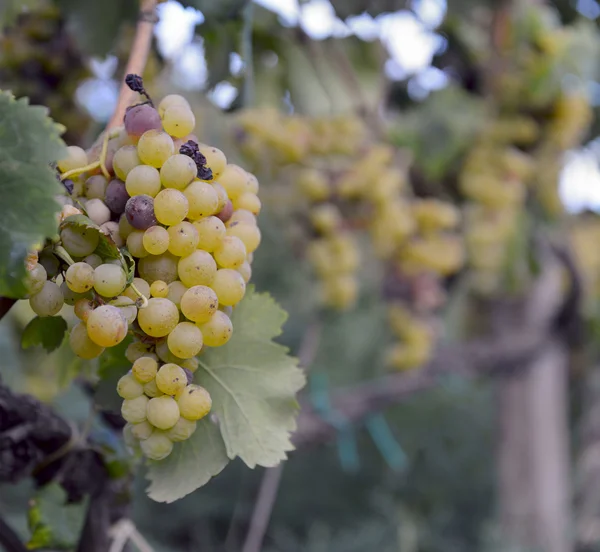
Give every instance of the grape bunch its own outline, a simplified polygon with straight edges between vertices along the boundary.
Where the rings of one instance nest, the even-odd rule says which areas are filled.
[[[67,157],[56,164],[64,182],[70,180],[71,196],[63,199],[60,232],[49,253],[44,248],[31,264],[29,275],[30,305],[38,316],[55,316],[65,303],[72,305],[79,321],[71,330],[69,342],[76,355],[87,360],[98,357],[106,348],[120,344],[129,333],[134,337],[125,354],[132,365],[131,371],[120,379],[116,390],[123,399],[122,414],[127,423],[125,434],[140,446],[144,455],[156,461],[168,456],[175,442],[185,440],[193,434],[197,422],[211,410],[211,397],[205,389],[191,382],[200,362],[195,358],[207,348],[226,345],[232,334],[231,310],[243,299],[251,273],[251,261],[261,239],[256,219],[261,208],[256,177],[235,164],[229,164],[222,150],[201,143],[193,133],[196,119],[187,101],[179,95],[168,95],[155,108],[149,100],[127,109],[123,127],[112,134],[105,148],[86,150],[70,145]],[[121,248],[122,258],[106,258],[103,238]],[[145,95],[140,77],[127,76],[131,88]],[[126,255],[135,260],[135,276],[130,279]],[[88,224],[75,224],[83,212],[92,221]]]
[[[364,123],[353,115],[311,118],[262,110],[247,110],[240,116],[238,136],[242,150],[252,159],[259,159],[275,169],[279,182],[290,180],[296,191],[289,208],[296,211],[303,222],[306,256],[316,274],[322,306],[341,311],[351,309],[360,297],[359,272],[361,261],[383,275],[403,282],[429,280],[431,275],[438,281],[458,271],[464,263],[464,240],[460,232],[461,211],[450,203],[430,198],[416,198],[410,186],[407,156],[382,139],[371,136]],[[384,291],[384,298],[390,305],[390,327],[396,340],[387,356],[390,366],[400,369],[419,367],[428,359],[435,345],[436,332],[429,329],[428,316],[440,306],[440,302],[428,303],[428,313],[412,304],[412,297],[405,294],[388,296]],[[399,311],[404,313],[405,325],[397,324]],[[280,194],[277,199],[279,206],[284,199]]]

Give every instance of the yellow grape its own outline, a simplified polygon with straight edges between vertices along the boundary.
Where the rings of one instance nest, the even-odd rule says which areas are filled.
[[[168,284],[177,279],[178,269],[178,258],[167,252],[157,256],[150,255],[141,259],[138,264],[138,271],[141,277],[151,285],[155,280],[161,280]]]
[[[132,168],[126,178],[125,182],[127,193],[132,197],[138,195],[147,195],[151,197],[155,197],[161,189],[161,180],[159,172],[156,168],[148,165],[139,165]]]
[[[226,235],[230,236],[234,236],[238,238],[243,242],[247,252],[251,253],[255,251],[259,245],[261,240],[261,235],[260,231],[256,225],[251,223],[234,221],[236,222],[229,222],[227,226]]]
[[[182,393],[178,396],[177,401],[179,408],[182,417],[193,421],[199,420],[205,416],[210,412],[212,405],[212,401],[210,395],[206,389],[197,385],[191,384],[186,387]]]
[[[158,388],[156,384],[156,380],[154,377],[152,380],[145,384],[144,385],[144,392],[146,396],[152,398],[157,397],[163,395],[163,394]]]
[[[182,257],[189,255],[197,248],[199,241],[198,231],[192,223],[184,221],[176,225],[169,227],[168,231],[169,239],[169,251],[174,255]]]
[[[257,215],[261,212],[261,204],[260,200],[257,195],[249,192],[245,192],[238,197],[234,200],[232,200],[234,205],[234,209],[244,209],[250,211],[252,214]]]
[[[172,138],[165,132],[158,130],[152,129],[143,133],[138,142],[137,147],[137,152],[141,161],[146,164],[156,168],[160,168],[168,158],[174,154],[174,144]]]
[[[310,214],[310,219],[313,226],[319,233],[326,235],[331,234],[342,225],[342,216],[338,208],[334,204],[325,203],[312,208]]]
[[[114,297],[120,295],[125,288],[127,283],[127,278],[123,269],[120,265],[110,264],[106,263],[96,268],[93,273],[94,288],[96,292],[105,297]]]
[[[196,325],[189,322],[180,322],[167,337],[168,346],[171,352],[180,358],[185,359],[191,358],[197,355],[202,348],[203,342],[203,337],[201,331]]]
[[[155,428],[148,422],[148,421],[144,421],[136,424],[132,424],[131,432],[134,437],[139,440],[144,440],[150,437]]]
[[[138,313],[138,323],[141,329],[148,335],[152,337],[163,337],[168,335],[175,327],[179,321],[179,311],[174,303],[165,298],[152,298],[148,300],[148,304],[146,308],[141,308]]]
[[[162,122],[164,130],[169,134],[177,138],[182,138],[192,132],[195,126],[195,117],[190,108],[183,105],[174,105],[167,108],[162,115]]]
[[[74,313],[79,319],[85,323],[88,319],[89,315],[94,309],[94,305],[91,300],[86,298],[83,298],[76,301],[74,305]]]
[[[150,296],[150,286],[145,280],[141,278],[135,277],[132,282],[138,291],[147,298]],[[130,285],[128,286],[122,294],[123,295],[135,301],[140,297],[137,294]]]
[[[194,161],[188,156],[180,154],[175,154],[165,161],[160,170],[160,181],[165,188],[174,188],[180,190],[185,189],[194,179],[197,175],[197,167]]]
[[[133,375],[140,383],[147,383],[153,380],[156,376],[158,369],[158,363],[152,358],[142,356],[133,362],[132,371]]]
[[[168,285],[168,293],[167,298],[175,304],[179,309],[182,296],[188,289],[180,280],[175,280]]]
[[[187,215],[190,220],[195,220],[215,214],[217,212],[219,201],[217,192],[211,184],[197,180],[191,183],[183,192],[188,201],[189,206],[189,210]]]
[[[205,251],[201,250],[197,250],[190,255],[180,259],[177,268],[179,278],[183,284],[189,287],[196,285],[210,285],[213,281],[217,272],[217,266],[215,261],[211,255]]]
[[[84,293],[92,288],[94,284],[94,269],[88,264],[84,262],[77,262],[70,266],[66,271],[65,278],[66,283],[70,290],[76,293]]]
[[[94,343],[103,347],[111,347],[117,345],[126,337],[128,329],[128,325],[126,320],[119,308],[109,305],[103,305],[98,307],[89,314],[87,325],[87,331],[90,338]]]
[[[123,401],[121,409],[121,415],[128,423],[143,423],[146,419],[146,411],[149,400],[147,396],[142,395],[132,399],[127,399]]]
[[[154,208],[156,219],[161,223],[169,226],[178,224],[184,220],[188,214],[189,208],[189,203],[187,198],[181,191],[171,188],[167,188],[158,193],[154,200]]]
[[[157,109],[160,117],[162,118],[166,110],[171,107],[178,106],[182,106],[191,109],[189,102],[182,96],[177,94],[171,94],[164,97],[159,103]]]
[[[184,389],[187,385],[187,376],[183,368],[173,363],[167,363],[160,367],[156,376],[156,383],[159,390],[167,395],[175,395]]]
[[[120,180],[125,181],[130,171],[135,167],[141,164],[141,161],[138,156],[137,151],[137,147],[132,145],[125,145],[115,152],[113,159],[113,168],[115,173]]]
[[[164,281],[160,280],[156,280],[151,284],[150,289],[150,294],[154,297],[162,298],[166,298],[168,294],[168,285]]]
[[[214,180],[218,180],[227,165],[227,160],[225,154],[219,149],[215,147],[200,143],[198,145],[200,153],[206,157],[206,164],[212,171]]]
[[[250,281],[252,273],[252,269],[250,263],[246,260],[241,266],[236,269],[242,276],[246,284]]]
[[[317,202],[327,200],[330,194],[329,183],[327,178],[324,173],[316,169],[305,169],[297,176],[296,184],[300,190],[309,200]]]
[[[217,271],[210,286],[215,292],[218,298],[220,304],[227,306],[232,306],[238,303],[244,297],[246,285],[241,274],[235,270],[223,268]]]
[[[224,223],[220,219],[215,216],[209,216],[193,222],[193,224],[198,234],[199,239],[197,247],[211,253],[218,246],[222,239],[226,234],[226,228]]]
[[[221,212],[228,203],[229,202],[229,198],[226,191],[219,183],[215,182],[210,183],[217,194],[218,202],[216,213]]]
[[[79,357],[85,359],[92,359],[98,357],[105,350],[104,347],[98,345],[91,340],[88,335],[86,326],[84,322],[80,322],[74,326],[69,335],[69,344],[74,353]]]
[[[233,164],[228,164],[225,168],[219,179],[219,183],[226,191],[228,196],[232,201],[237,198],[245,192],[247,187],[246,183],[248,178],[246,171],[237,165]]]
[[[145,248],[143,244],[143,239],[145,232],[141,230],[133,230],[127,237],[126,241],[126,245],[129,252],[132,256],[136,258],[141,259],[145,257],[149,254]]]
[[[58,160],[57,164],[58,170],[62,173],[88,165],[88,160],[87,153],[81,148],[77,146],[68,146],[66,149],[67,155],[65,158]]]
[[[164,253],[169,249],[170,241],[169,232],[164,227],[158,226],[153,226],[144,231],[142,243],[145,250],[152,255],[160,255]]]
[[[231,217],[227,222],[227,226],[229,226],[236,222],[242,222],[254,225],[257,225],[256,216],[249,211],[244,209],[239,209],[234,211]]]
[[[213,252],[214,258],[219,266],[225,268],[237,268],[245,262],[247,254],[246,248],[242,240],[235,236],[226,235],[220,242]]]
[[[180,299],[181,310],[185,317],[193,322],[202,323],[208,321],[217,309],[219,301],[214,290],[207,286],[201,285],[191,287],[184,292]]]
[[[143,394],[143,385],[132,376],[134,375],[126,374],[119,379],[116,389],[119,396],[124,399],[135,399]]]
[[[195,432],[197,425],[195,421],[187,420],[186,418],[180,417],[174,426],[167,432],[167,436],[171,441],[176,442],[184,441],[190,438],[193,433]]]
[[[65,301],[63,294],[59,286],[55,283],[49,280],[47,280],[40,291],[29,298],[29,304],[33,311],[40,317],[53,316],[61,310]]]
[[[222,310],[217,310],[208,321],[198,325],[202,333],[204,344],[211,347],[216,347],[221,346],[228,342],[232,335],[233,327],[230,318]]]
[[[169,456],[173,449],[173,443],[164,432],[155,429],[148,438],[140,441],[140,446],[144,455],[151,460],[159,461]]]
[[[175,425],[180,416],[179,408],[177,402],[172,397],[165,395],[157,397],[148,400],[146,416],[150,424],[159,429],[165,430],[169,429]]]

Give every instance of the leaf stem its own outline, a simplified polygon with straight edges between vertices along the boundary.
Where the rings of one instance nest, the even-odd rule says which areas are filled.
[[[141,0],[140,13],[133,43],[125,70],[125,75],[130,74],[142,75],[147,61],[148,55],[151,45],[154,25],[157,20],[155,11],[157,0]],[[127,107],[133,103],[137,97],[137,93],[132,91],[123,79],[120,90],[116,108],[106,128],[111,129],[122,124],[124,115]]]
[[[55,253],[70,266],[74,264],[75,262],[68,253],[63,247],[59,245],[55,245],[54,250]]]
[[[101,170],[106,179],[110,181],[111,177],[106,167],[106,161],[108,146],[109,138],[110,140],[109,132],[105,132],[103,138],[102,147],[99,159],[99,162]]]
[[[76,168],[61,174],[60,179],[62,181],[73,176],[77,176],[87,171],[93,170],[101,166],[100,160],[92,163],[85,166]]]

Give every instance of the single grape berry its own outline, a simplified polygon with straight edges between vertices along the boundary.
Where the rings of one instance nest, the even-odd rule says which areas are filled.
[[[106,205],[112,213],[120,215],[125,211],[125,207],[130,197],[128,193],[124,182],[115,178],[108,185],[106,189],[104,201]]]
[[[152,197],[147,195],[137,195],[128,200],[125,207],[125,214],[129,223],[135,228],[141,230],[145,230],[153,226],[158,225],[154,211],[154,201]]]
[[[156,109],[148,104],[141,104],[128,108],[124,117],[124,126],[128,135],[134,137],[139,137],[145,132],[149,130],[162,130],[162,122]]]

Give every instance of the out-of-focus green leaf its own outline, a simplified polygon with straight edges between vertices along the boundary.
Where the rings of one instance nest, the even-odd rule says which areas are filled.
[[[24,349],[34,346],[41,345],[48,352],[52,352],[60,346],[64,338],[67,328],[67,324],[64,318],[60,316],[43,317],[35,316],[27,325],[24,329],[21,340],[21,344]]]

